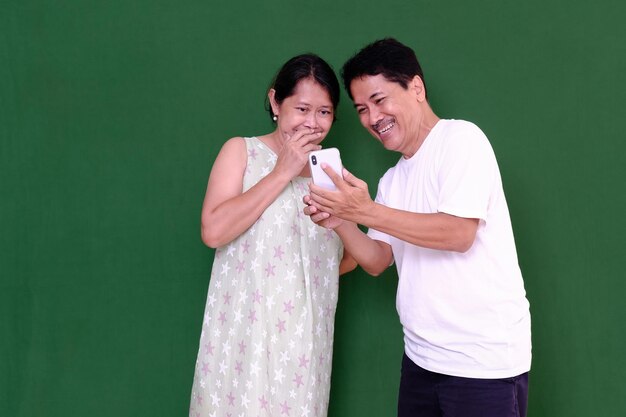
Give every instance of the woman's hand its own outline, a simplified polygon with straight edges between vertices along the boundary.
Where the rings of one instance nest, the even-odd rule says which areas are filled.
[[[287,138],[278,154],[277,162],[274,168],[275,172],[291,179],[297,176],[301,173],[308,161],[308,154],[312,151],[321,149],[320,145],[312,142],[321,137],[321,132],[317,132],[312,129],[301,129],[291,136]]]
[[[343,222],[339,217],[332,216],[328,213],[322,211],[316,206],[314,201],[311,199],[310,195],[306,195],[303,197],[303,201],[306,205],[303,211],[305,215],[309,216],[314,223],[318,225],[331,230],[336,228],[340,226]]]

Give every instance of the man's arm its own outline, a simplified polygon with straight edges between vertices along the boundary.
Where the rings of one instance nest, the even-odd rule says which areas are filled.
[[[359,223],[417,246],[439,250],[465,252],[470,249],[474,241],[479,223],[478,219],[458,217],[444,213],[425,214],[393,209],[374,202],[372,208],[368,211],[355,213],[353,217]]]
[[[345,248],[360,266],[364,270],[370,275],[377,276],[381,274],[392,262],[393,258],[391,246],[386,243],[372,239],[360,230],[355,223],[345,221],[339,226],[334,229],[342,240]]]
[[[418,246],[432,249],[464,252],[468,250],[473,244],[478,226],[478,219],[458,217],[444,213],[416,213],[390,208],[372,201],[368,191],[367,184],[350,173],[344,167],[343,178],[330,169],[322,167],[337,186],[337,191],[331,191],[311,184],[311,198],[318,211],[324,213],[377,230]]]

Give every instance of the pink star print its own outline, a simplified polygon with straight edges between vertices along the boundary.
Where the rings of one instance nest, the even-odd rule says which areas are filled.
[[[299,367],[303,367],[307,369],[309,360],[306,358],[304,354],[302,356],[298,358],[299,360]]]
[[[262,297],[262,296],[258,288],[253,295],[253,302],[258,302],[260,305]]]
[[[279,334],[286,330],[285,325],[286,321],[284,320],[280,320],[280,317],[276,325],[278,329],[279,333]]]
[[[264,394],[261,398],[260,396],[259,399],[261,409],[266,409],[264,410],[269,411],[268,405],[268,401],[266,400]]]
[[[227,321],[226,317],[226,313],[225,312],[221,312],[220,315],[219,319],[218,319],[222,324],[223,326],[226,321]]]
[[[275,274],[274,271],[275,266],[270,264],[268,261],[268,265],[265,269],[266,275],[267,277],[276,275]]]
[[[290,299],[288,302],[284,303],[284,311],[282,312],[287,312],[288,314],[292,314],[291,313],[294,308]]]
[[[251,324],[259,320],[256,317],[256,311],[254,310],[250,310],[250,315],[249,313],[248,319],[250,320]]]
[[[284,256],[284,251],[283,251],[281,246],[277,246],[279,247],[274,247],[274,258],[278,257],[281,261],[282,259],[283,254]]]
[[[283,404],[280,404],[281,410],[281,414],[285,414],[289,416],[289,409],[290,411],[291,407],[289,407],[286,400],[285,400]]]
[[[229,406],[234,406],[234,402],[235,398],[232,394],[232,392],[229,392],[228,396],[227,394],[228,402]]]
[[[247,346],[245,344],[243,340],[239,343],[239,353],[241,354],[245,354],[245,350]]]
[[[296,373],[293,381],[296,385],[297,389],[298,388],[302,385],[304,385],[303,380],[302,382],[303,376]]]

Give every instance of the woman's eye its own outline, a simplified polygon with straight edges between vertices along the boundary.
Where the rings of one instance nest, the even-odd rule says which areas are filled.
[[[359,108],[357,108],[357,112],[358,114],[362,114],[367,110],[363,107]]]
[[[381,97],[383,98],[380,98],[376,100],[375,101],[376,104],[380,104],[385,98],[386,97]]]
[[[303,113],[307,111],[307,109],[302,107],[299,107],[296,109]]]
[[[332,114],[331,111],[327,110],[321,110],[320,113],[325,116]]]

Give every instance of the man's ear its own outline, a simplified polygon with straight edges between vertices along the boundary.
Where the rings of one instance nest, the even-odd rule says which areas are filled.
[[[411,88],[414,92],[418,101],[421,102],[426,101],[426,93],[424,84],[420,76],[416,75],[411,81]]]

